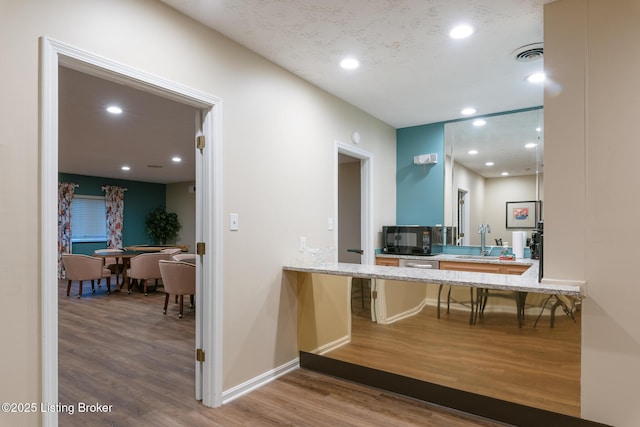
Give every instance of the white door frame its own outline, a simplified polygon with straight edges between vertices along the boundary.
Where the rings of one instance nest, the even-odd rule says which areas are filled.
[[[375,255],[373,221],[373,153],[367,151],[335,140],[334,168],[334,224],[338,224],[338,187],[339,183],[338,176],[338,155],[343,154],[360,160],[361,182],[361,247],[364,252],[361,261],[362,264],[371,265],[375,264]],[[334,229],[334,247],[338,248],[338,225]],[[337,252],[335,256],[337,261]]]
[[[201,204],[202,226],[196,230],[196,238],[208,244],[206,253],[201,259],[200,304],[209,310],[196,310],[200,313],[202,348],[207,356],[201,368],[202,378],[202,403],[207,406],[220,406],[222,402],[222,190],[222,178],[221,99],[73,47],[43,36],[40,40],[40,134],[41,172],[40,182],[41,220],[40,255],[41,263],[40,278],[41,288],[42,402],[53,404],[58,403],[58,332],[57,237],[58,128],[58,66],[63,65],[99,77],[151,92],[204,110],[199,125],[207,141],[207,146],[203,151],[201,170],[203,182],[197,184]],[[57,426],[58,418],[55,412],[42,413],[43,426]]]

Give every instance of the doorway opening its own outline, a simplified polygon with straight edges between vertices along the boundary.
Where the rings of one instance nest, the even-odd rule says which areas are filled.
[[[354,255],[360,255],[360,264],[374,265],[375,257],[373,222],[373,153],[336,141],[335,146],[334,177],[334,193],[335,197],[334,204],[334,216],[337,220],[338,226],[334,228],[334,245],[337,249],[336,260],[340,260],[339,253],[349,254],[348,249],[360,249],[363,253]],[[346,163],[355,163],[355,168],[359,168],[359,212],[352,206],[346,209],[348,217],[345,221],[351,221],[350,226],[355,227],[359,226],[360,242],[353,238],[358,234],[341,229],[340,206],[339,194],[341,185],[349,185],[349,192],[358,192],[358,189],[346,183],[341,183],[339,171],[341,162]],[[340,247],[341,233],[348,237],[348,245],[354,245],[354,248]],[[351,259],[355,261],[356,257]]]
[[[207,406],[219,406],[222,401],[221,361],[222,333],[221,317],[222,299],[222,212],[221,208],[222,194],[222,145],[220,128],[221,100],[210,95],[106,59],[47,38],[41,38],[41,112],[40,116],[41,138],[41,239],[42,351],[42,402],[58,403],[58,338],[57,231],[58,133],[58,71],[61,66],[145,91],[197,108],[194,131],[195,136],[203,136],[208,145],[196,148],[196,187],[200,190],[196,194],[196,241],[211,245],[205,253],[197,257],[196,302],[196,347],[208,355],[204,362],[196,362],[195,397]],[[44,426],[57,425],[57,412],[48,412],[42,415]]]
[[[373,159],[371,153],[337,142],[336,147],[336,206],[337,228],[336,245],[338,262],[361,264],[372,264],[375,257],[372,224],[372,175]],[[374,284],[370,279],[352,278],[350,291],[352,314],[372,318],[371,310],[372,302],[371,297]]]

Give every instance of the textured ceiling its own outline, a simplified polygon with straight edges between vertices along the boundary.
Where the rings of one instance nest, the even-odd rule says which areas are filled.
[[[521,46],[543,42],[543,5],[551,0],[315,0],[161,0],[166,4],[205,24],[275,63],[397,128],[460,118],[460,110],[467,106],[475,107],[479,116],[492,113],[539,106],[543,103],[543,86],[526,83],[526,76],[543,68],[542,60],[518,63],[512,53]],[[60,171],[71,173],[165,183],[194,180],[193,154],[194,110],[151,94],[62,68],[60,72]],[[462,22],[473,25],[476,33],[467,40],[452,40],[447,35],[453,25]],[[117,98],[129,108],[121,117],[110,117],[102,113],[107,101]],[[337,64],[346,56],[356,56],[362,64],[358,70],[344,71]],[[185,160],[179,167],[168,160],[179,153]],[[123,173],[119,168],[125,162],[133,169]],[[142,141],[154,141],[152,146],[137,147]],[[482,155],[492,156],[486,148]]]
[[[223,34],[275,63],[397,128],[460,118],[461,108],[474,105],[479,115],[543,105],[543,86],[526,83],[525,78],[534,71],[542,71],[542,61],[516,62],[512,52],[523,46],[543,42],[543,5],[551,0],[300,0],[161,0],[167,4]],[[447,35],[452,26],[462,22],[470,24],[476,29],[473,36],[464,40],[453,40]],[[355,56],[362,62],[359,70],[343,71],[337,65],[344,56]]]

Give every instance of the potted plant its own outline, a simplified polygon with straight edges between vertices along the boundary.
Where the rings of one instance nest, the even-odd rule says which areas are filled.
[[[145,229],[154,244],[159,244],[166,245],[168,239],[175,239],[179,230],[181,229],[177,214],[172,212],[167,212],[164,207],[159,207],[147,215],[145,222]]]

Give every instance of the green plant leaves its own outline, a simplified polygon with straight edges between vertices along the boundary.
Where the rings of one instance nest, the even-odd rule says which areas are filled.
[[[178,232],[181,228],[177,214],[172,212],[167,212],[164,207],[158,207],[155,210],[148,214],[145,220],[145,230],[154,243],[166,244],[167,240],[176,237]]]

